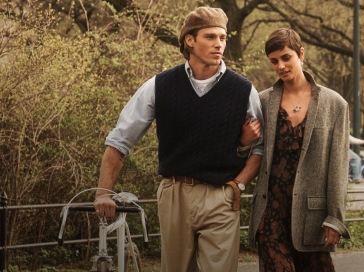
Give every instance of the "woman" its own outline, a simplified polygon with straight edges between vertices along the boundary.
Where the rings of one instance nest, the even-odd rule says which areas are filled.
[[[272,87],[260,93],[265,122],[264,133],[264,154],[253,198],[249,234],[249,244],[254,247],[257,242],[260,262],[260,271],[335,271],[329,251],[334,251],[341,236],[351,238],[344,225],[347,178],[348,169],[349,125],[348,104],[339,94],[323,86],[316,84],[312,76],[302,69],[305,52],[299,35],[292,30],[283,28],[275,31],[269,36],[265,46],[265,51],[274,70],[280,78]]]

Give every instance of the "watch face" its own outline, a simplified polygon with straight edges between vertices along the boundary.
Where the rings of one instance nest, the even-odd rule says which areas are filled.
[[[239,182],[238,187],[240,191],[244,191],[245,189],[245,185],[241,183],[240,184]]]

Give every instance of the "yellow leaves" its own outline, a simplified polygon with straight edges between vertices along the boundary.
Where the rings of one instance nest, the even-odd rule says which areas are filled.
[[[5,155],[0,158],[0,166],[4,157],[10,164],[7,169],[16,169],[11,173],[0,170],[12,180],[24,180],[32,188],[51,180],[55,182],[68,179],[67,186],[73,184],[78,186],[84,180],[92,180],[95,176],[100,157],[104,148],[104,138],[115,124],[121,110],[128,100],[143,82],[162,70],[173,66],[183,61],[178,48],[157,41],[153,35],[143,34],[136,39],[139,30],[132,18],[118,16],[121,31],[110,34],[103,29],[97,29],[70,39],[63,35],[69,24],[57,27],[57,32],[48,27],[55,24],[55,14],[49,9],[30,20],[25,29],[16,24],[15,35],[11,36],[11,46],[6,48],[15,57],[9,62],[0,66],[0,108],[1,112],[0,127],[0,148]],[[137,152],[133,160],[142,175],[156,172],[156,161],[157,143],[154,125],[136,148]],[[171,16],[154,23],[177,22],[179,18]],[[30,33],[36,37],[35,42],[25,43]],[[16,143],[17,149],[11,148]],[[18,194],[28,193],[24,191]]]

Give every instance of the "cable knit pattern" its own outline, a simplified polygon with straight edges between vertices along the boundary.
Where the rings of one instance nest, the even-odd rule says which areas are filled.
[[[192,177],[205,182],[216,185],[221,185],[236,177],[245,165],[246,160],[237,156],[236,150],[238,146],[241,127],[246,117],[247,106],[252,84],[247,79],[228,69],[226,71],[217,84],[206,94],[200,97],[195,93],[185,71],[183,64],[156,75],[156,109],[157,131],[159,142],[159,174],[164,176],[179,175]]]

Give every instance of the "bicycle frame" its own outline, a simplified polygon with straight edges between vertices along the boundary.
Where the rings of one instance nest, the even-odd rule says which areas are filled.
[[[97,271],[97,265],[99,258],[103,258],[107,261],[108,265],[108,271],[115,271],[115,270],[112,264],[112,257],[108,256],[107,251],[107,243],[106,239],[107,237],[107,233],[111,232],[115,229],[114,224],[118,224],[117,231],[116,230],[117,236],[117,246],[118,268],[118,272],[124,272],[125,264],[125,233],[127,234],[130,248],[130,251],[133,252],[132,256],[134,264],[138,264],[132,247],[130,231],[127,224],[126,219],[126,213],[122,213],[117,221],[113,224],[108,226],[106,220],[102,219],[99,225],[99,255],[92,258],[93,262],[93,266],[91,271]],[[140,271],[136,265],[137,272]]]
[[[91,269],[91,271],[98,271],[98,269],[97,265],[100,259],[107,262],[108,267],[107,271],[115,271],[112,261],[112,257],[107,255],[107,245],[106,241],[107,233],[107,223],[105,219],[101,219],[100,223],[99,224],[99,251],[97,256],[92,256],[93,265]]]
[[[125,238],[128,237],[128,245],[132,254],[133,261],[136,267],[136,270],[139,271],[130,232],[126,219],[127,213],[140,213],[143,229],[144,242],[148,243],[148,237],[145,216],[144,210],[138,205],[134,201],[133,197],[137,198],[129,193],[122,193],[118,194],[115,194],[113,199],[117,202],[124,204],[123,206],[116,206],[116,212],[120,213],[117,219],[114,223],[107,225],[107,220],[104,218],[100,218],[99,229],[99,249],[98,256],[92,256],[93,266],[91,271],[99,271],[97,266],[101,258],[101,263],[108,266],[104,271],[115,271],[112,262],[112,257],[107,255],[107,234],[115,230],[117,234],[117,242],[118,272],[124,272],[125,266]],[[63,234],[67,217],[69,211],[91,211],[95,212],[95,206],[70,206],[70,203],[62,208],[58,240],[59,246],[63,245]],[[132,203],[136,205],[136,207],[126,207],[125,203]]]
[[[126,214],[124,213],[122,214],[121,214],[118,221],[121,221],[121,225],[117,228],[117,241],[118,247],[117,245],[118,253],[118,267],[120,267],[124,270],[125,264],[125,257],[124,259],[125,253],[125,233],[127,234],[129,243],[130,251],[131,253],[132,251],[132,256],[134,264],[136,265],[137,271],[139,271],[139,270],[136,264],[137,264],[136,256],[135,256],[132,243],[131,242],[131,238],[130,231],[128,225],[126,221]],[[123,271],[119,271],[119,272],[123,272]]]

